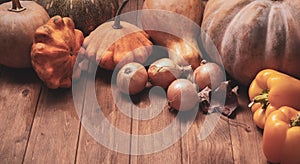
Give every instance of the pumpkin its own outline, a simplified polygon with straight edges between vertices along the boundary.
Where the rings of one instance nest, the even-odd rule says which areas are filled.
[[[74,22],[69,17],[54,16],[44,25],[38,28],[35,33],[34,38],[34,42],[32,46],[31,57],[32,64],[34,69],[37,73],[40,79],[45,82],[48,87],[52,89],[55,89],[59,87],[65,88],[69,88],[71,84],[73,69],[77,56],[82,44],[84,39],[83,34],[80,30],[75,29]]]
[[[272,68],[293,76],[300,78],[300,56],[299,52],[300,40],[300,5],[299,1],[276,0],[216,0],[209,0],[206,6],[202,24],[202,28],[215,44],[221,56],[225,68],[228,73],[241,84],[248,86],[258,72],[266,68]],[[208,38],[204,36],[202,38],[204,46]]]
[[[197,68],[200,64],[201,60],[201,56],[197,41],[199,34],[200,30],[196,30],[188,24],[182,24],[181,18],[179,18],[171,13],[169,12],[174,12],[180,14],[193,21],[198,25],[199,25],[202,19],[203,10],[203,5],[201,0],[168,0],[170,1],[162,0],[145,0],[143,5],[143,9],[148,9],[163,10],[168,12],[144,12],[142,19],[142,23],[145,29],[150,36],[153,40],[155,44],[165,47],[169,53],[169,57],[173,60],[179,65],[191,65],[193,69]],[[180,33],[184,36],[174,36],[173,33]],[[165,31],[159,31],[163,27],[169,30]],[[146,30],[148,29],[159,29],[157,30]]]
[[[75,24],[77,29],[81,30],[84,34],[86,36],[98,26],[103,23],[115,16],[116,11],[118,8],[118,0],[34,0],[46,9],[50,17],[57,15],[63,16],[64,17],[68,17],[72,18]]]
[[[31,67],[30,57],[30,53],[34,34],[36,29],[40,26],[45,23],[50,19],[46,11],[39,5],[34,2],[30,1],[22,1],[20,4],[20,0],[13,0],[10,2],[4,3],[0,5],[0,64],[10,67],[18,68],[22,68]]]
[[[141,64],[145,62],[151,54],[152,50],[152,43],[149,39],[149,36],[146,32],[134,25],[124,21],[120,21],[120,17],[118,15],[123,7],[129,0],[124,0],[120,8],[114,21],[110,21],[103,24],[96,28],[89,36],[85,38],[83,45],[85,50],[85,54],[91,59],[96,59],[96,62],[98,62],[100,67],[109,70],[113,70],[116,68],[120,68],[124,65],[131,62],[136,62]]]

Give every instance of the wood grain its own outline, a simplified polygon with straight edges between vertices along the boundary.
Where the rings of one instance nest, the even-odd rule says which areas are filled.
[[[182,149],[183,163],[202,163],[206,164],[211,163],[224,163],[228,164],[233,163],[231,139],[230,135],[229,124],[225,121],[220,118],[218,122],[211,133],[204,140],[200,139],[200,129],[209,127],[205,127],[204,122],[205,118],[209,115],[205,115],[200,112],[197,116],[198,116],[194,122],[191,128],[185,137],[182,138]]]
[[[97,101],[99,105],[95,106],[91,99],[86,94],[86,98],[84,102],[84,106],[82,115],[83,125],[80,132],[80,137],[78,148],[78,153],[76,161],[78,163],[120,163],[128,163],[129,159],[129,155],[123,154],[113,150],[123,146],[126,148],[128,153],[130,152],[130,140],[124,140],[120,145],[120,138],[113,130],[114,127],[121,130],[126,133],[130,136],[131,126],[131,119],[120,112],[116,107],[112,100],[113,100],[111,86],[111,72],[103,70],[99,70],[96,76],[96,81],[92,78],[87,79],[87,86],[95,85],[96,90],[94,90],[90,87],[85,88],[87,93],[95,93],[97,97]],[[109,122],[113,126],[107,127],[102,127],[101,124],[103,118],[95,118],[95,116],[98,116],[100,112],[103,112],[105,117]],[[99,144],[102,142],[99,140],[104,140],[105,143]],[[98,130],[100,134],[98,136]],[[104,134],[100,133],[104,131]]]
[[[234,126],[230,126],[230,131],[231,135],[232,145],[234,161],[236,163],[255,163],[260,164],[267,163],[267,161],[262,151],[262,130],[256,127],[253,121],[253,114],[249,108],[247,106],[250,101],[247,95],[247,88],[241,88],[239,99],[239,103],[241,107],[237,115],[235,120],[241,122],[242,122],[250,126],[252,132],[248,132],[243,129],[244,128]]]
[[[181,160],[181,145],[180,140],[173,142],[175,135],[181,135],[181,129],[180,120],[176,118],[176,114],[170,112],[168,108],[164,91],[155,91],[152,93],[151,100],[149,97],[149,89],[144,91],[140,94],[136,96],[139,100],[135,100],[135,103],[138,108],[134,108],[135,112],[137,112],[140,118],[141,119],[134,119],[132,126],[132,134],[139,135],[136,140],[132,140],[132,155],[130,163],[179,163]],[[166,130],[170,124],[175,125],[168,130]],[[144,115],[149,115],[150,117],[148,120]],[[156,113],[160,110],[159,114]],[[145,112],[147,114],[141,114]],[[173,143],[170,145],[167,143]]]
[[[35,114],[36,106],[39,96],[41,84],[37,77],[32,69],[26,69],[22,70],[14,69],[7,68],[0,66],[0,122],[0,159],[1,163],[21,163],[23,160],[27,145],[27,143],[30,133],[33,119]]]
[[[42,90],[40,101],[38,102],[38,106],[32,129],[32,132],[29,140],[28,147],[26,153],[24,163],[73,163],[75,160],[77,144],[80,122],[77,114],[74,108],[71,89],[62,89],[54,90],[48,89],[44,86]]]

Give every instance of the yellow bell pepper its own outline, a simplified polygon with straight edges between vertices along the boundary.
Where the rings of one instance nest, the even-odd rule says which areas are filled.
[[[263,135],[263,141],[262,143],[263,147],[263,151],[267,159],[271,162],[285,164],[300,164],[300,112],[290,107],[284,106],[270,114],[266,121],[265,127]]]
[[[258,73],[256,77],[252,82],[249,88],[249,97],[252,102],[248,105],[254,113],[253,118],[254,121],[257,126],[263,129],[265,124],[265,120],[267,119],[268,115],[277,109],[282,106],[289,106],[300,110],[300,80],[277,71],[270,69],[265,69]]]

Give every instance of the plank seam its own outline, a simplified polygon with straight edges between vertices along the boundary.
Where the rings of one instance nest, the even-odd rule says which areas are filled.
[[[77,157],[79,149],[80,139],[81,132],[82,126],[81,121],[83,116],[83,112],[85,105],[85,101],[86,89],[87,85],[85,84],[87,84],[87,80],[85,80],[84,83],[85,83],[84,88],[84,94],[82,102],[82,107],[79,119],[79,128],[77,140],[76,144],[76,148],[75,155],[74,164],[78,163],[77,162]]]
[[[37,101],[36,103],[34,112],[33,117],[32,119],[30,128],[27,141],[25,147],[25,149],[22,160],[22,163],[24,163],[27,152],[28,147],[31,136],[32,130],[34,124],[35,118],[38,108],[39,104],[40,104],[40,100],[43,88],[43,86],[40,82],[40,87],[38,96]]]

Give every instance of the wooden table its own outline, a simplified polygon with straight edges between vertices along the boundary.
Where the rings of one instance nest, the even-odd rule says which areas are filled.
[[[199,140],[200,129],[203,125],[206,116],[200,112],[197,113],[195,120],[191,120],[191,127],[183,137],[166,149],[145,155],[131,155],[130,152],[135,152],[134,149],[144,150],[146,153],[153,145],[162,144],[169,138],[154,138],[151,144],[137,141],[128,140],[124,141],[123,145],[129,145],[128,153],[120,153],[112,150],[98,143],[90,134],[80,121],[81,115],[76,112],[74,104],[80,105],[83,113],[88,107],[85,101],[82,102],[74,101],[72,93],[72,89],[64,89],[52,90],[47,88],[39,79],[32,69],[13,69],[0,66],[0,159],[0,163],[226,163],[261,164],[268,163],[261,150],[262,131],[256,128],[252,119],[252,114],[248,108],[247,88],[242,88],[240,91],[239,101],[241,106],[238,110],[236,116],[235,121],[243,122],[249,125],[252,131],[248,132],[242,127],[234,125],[231,121],[219,120],[212,133],[205,140]],[[170,113],[166,107],[155,118],[146,121],[133,119],[123,114],[116,106],[113,101],[111,86],[111,73],[103,70],[98,70],[95,81],[86,81],[83,83],[94,83],[96,87],[97,99],[101,107],[101,111],[94,112],[102,112],[112,125],[124,132],[130,135],[140,135],[151,134],[159,131],[174,121],[178,121],[180,125],[185,120],[176,120],[176,114]],[[125,107],[131,109],[135,106],[143,107],[151,105],[148,98],[148,90],[146,90],[134,98],[134,104]],[[132,0],[124,10],[124,12],[141,8],[143,0]],[[122,145],[114,139],[119,136],[111,135],[106,141],[115,148]],[[84,89],[83,87],[83,92],[91,92]]]
[[[203,124],[206,115],[198,112],[196,117],[187,133],[178,141],[165,150],[146,155],[134,155],[119,153],[103,146],[96,141],[87,131],[80,121],[80,118],[75,109],[72,94],[72,89],[65,89],[51,90],[44,86],[32,69],[28,69],[22,70],[12,69],[1,66],[0,73],[0,157],[1,163],[113,163],[246,163],[267,163],[261,149],[262,132],[253,125],[252,114],[247,107],[248,99],[246,95],[246,89],[241,88],[239,99],[241,106],[238,110],[235,121],[240,121],[249,125],[252,131],[248,132],[242,127],[236,126],[230,121],[219,120],[217,125],[211,134],[204,140],[199,140],[200,128]],[[124,115],[113,102],[110,79],[112,73],[100,69],[97,73],[95,81],[85,82],[87,83],[95,83],[97,99],[101,107],[101,110],[113,126],[129,134],[150,134],[161,130],[175,120],[176,114],[170,113],[168,109],[164,108],[160,114],[151,120],[145,121],[133,119]],[[135,103],[126,107],[131,109],[133,105],[144,106],[150,105],[147,89],[135,98]],[[127,145],[135,145],[135,148],[140,147],[145,150],[152,146],[148,144],[128,141]],[[111,145],[118,144],[114,139],[119,136],[111,136],[108,141]],[[153,139],[153,144],[164,142],[166,138]],[[83,101],[82,106],[83,111],[88,109]]]

